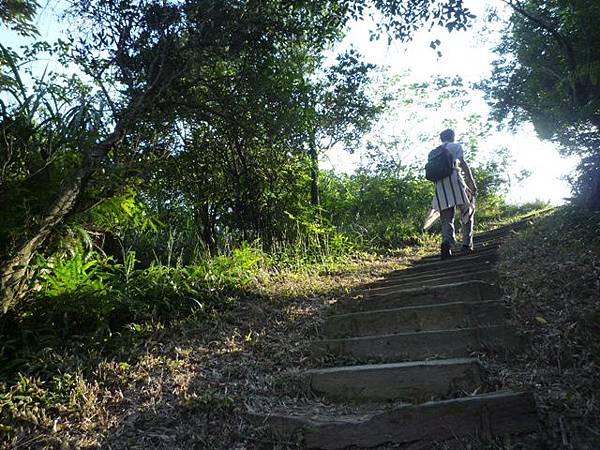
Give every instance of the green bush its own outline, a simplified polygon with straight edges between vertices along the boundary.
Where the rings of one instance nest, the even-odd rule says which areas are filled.
[[[383,171],[362,170],[353,175],[337,174],[330,172],[324,173],[322,194],[323,210],[337,230],[344,233],[351,239],[368,248],[394,248],[421,243],[424,239],[422,229],[425,217],[430,209],[433,196],[433,184],[419,175],[416,169],[408,167],[397,167]],[[502,189],[502,175],[498,166],[489,164],[474,171],[480,192],[477,198],[476,226],[480,231],[519,215],[549,207],[545,202],[535,202],[519,206],[507,204]],[[439,233],[439,221],[432,229],[430,233]]]

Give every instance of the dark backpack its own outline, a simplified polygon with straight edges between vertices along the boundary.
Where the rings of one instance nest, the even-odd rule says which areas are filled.
[[[426,179],[435,182],[447,177],[450,176],[454,168],[454,158],[445,144],[437,147],[428,154],[428,161],[425,166],[425,175]]]

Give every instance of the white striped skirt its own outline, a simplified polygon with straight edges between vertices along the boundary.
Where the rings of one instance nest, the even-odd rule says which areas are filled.
[[[459,174],[458,169],[455,168],[450,176],[436,182],[435,189],[435,193],[432,204],[432,208],[438,211],[441,211],[457,205],[466,205],[471,203],[468,196],[465,183],[461,175]]]

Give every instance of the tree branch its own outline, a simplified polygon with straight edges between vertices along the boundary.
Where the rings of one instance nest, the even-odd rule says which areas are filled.
[[[572,72],[576,71],[577,63],[574,51],[567,38],[563,35],[553,26],[541,18],[529,13],[524,7],[519,5],[514,0],[500,0],[519,14],[538,25],[550,33],[555,40],[565,49],[569,70]]]

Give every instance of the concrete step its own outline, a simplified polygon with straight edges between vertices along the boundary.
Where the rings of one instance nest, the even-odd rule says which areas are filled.
[[[388,276],[392,277],[406,275],[431,274],[441,273],[460,270],[466,271],[478,267],[482,264],[491,266],[495,265],[498,259],[498,255],[486,255],[473,256],[469,258],[453,259],[442,261],[441,260],[433,261],[428,264],[423,264],[415,265],[402,269],[391,271]]]
[[[326,339],[315,341],[310,346],[316,358],[331,355],[353,358],[364,361],[393,362],[427,359],[439,359],[465,357],[471,356],[475,352],[487,350],[502,354],[513,354],[519,352],[523,345],[523,338],[515,332],[514,327],[505,325],[486,327],[414,332],[372,336]]]
[[[504,304],[499,300],[480,302],[457,302],[432,305],[417,306],[333,315],[326,318],[323,328],[323,335],[329,338],[356,337],[409,332],[426,331],[497,325],[505,323],[506,315]]]
[[[336,401],[362,402],[367,401],[398,401],[421,402],[437,398],[448,398],[451,394],[459,392],[472,392],[481,387],[480,366],[475,358],[457,358],[453,359],[386,364],[351,366],[312,370],[305,373],[306,381],[312,392]]]
[[[454,302],[475,302],[500,299],[502,293],[498,285],[476,280],[435,286],[429,286],[414,288],[405,288],[384,292],[373,290],[364,291],[360,299],[340,302],[334,307],[337,314],[343,313],[387,309],[392,309],[411,306],[420,306]]]
[[[499,278],[498,273],[494,270],[483,270],[481,271],[471,271],[455,273],[438,277],[423,276],[419,276],[412,278],[394,280],[386,283],[380,283],[365,291],[370,295],[374,295],[391,292],[397,289],[415,287],[444,285],[459,282],[471,281],[476,280],[491,283],[497,283]]]
[[[471,258],[477,255],[487,255],[497,253],[499,246],[495,245],[489,246],[477,250],[474,254],[470,254],[454,253],[452,258],[445,263],[451,263],[456,260],[466,259]],[[429,256],[425,256],[419,260],[415,261],[415,264],[423,264],[432,262],[437,261],[441,261],[439,252],[438,254],[431,255]]]
[[[511,235],[514,232],[511,230],[506,230],[508,231],[503,231],[499,233],[485,234],[484,233],[480,234],[474,235],[473,240],[474,243],[488,242],[496,240],[502,240]]]
[[[415,274],[420,273],[428,273],[441,272],[457,268],[463,268],[467,270],[474,267],[476,268],[480,263],[494,263],[498,261],[499,255],[497,252],[489,253],[475,254],[459,258],[453,258],[443,261],[439,259],[427,262],[417,261],[419,263],[410,267],[390,272],[391,275],[407,273]]]
[[[386,444],[411,444],[413,448],[429,448],[436,442],[470,436],[477,436],[482,439],[509,434],[517,434],[533,432],[538,429],[538,420],[534,396],[529,393],[498,392],[489,394],[432,402],[416,405],[399,406],[386,410],[363,415],[338,417],[314,416],[310,417],[279,414],[260,414],[250,413],[249,418],[259,425],[268,426],[278,439],[288,442],[302,442],[304,448],[332,449],[341,449],[351,447],[370,448]]]
[[[474,242],[474,253],[479,253],[492,250],[498,250],[503,243],[505,239],[496,239],[492,240],[488,240],[479,242]],[[453,254],[456,256],[462,255],[467,256],[469,255],[463,255],[461,245],[458,244],[452,248]]]
[[[473,244],[475,249],[486,249],[493,246],[498,246],[502,244],[506,238],[505,236],[499,236],[495,237],[491,237],[483,239],[474,239]],[[462,249],[462,244],[458,242],[455,247],[458,251]]]
[[[492,230],[486,232],[478,233],[474,236],[474,240],[483,240],[487,239],[500,237],[504,237],[508,236],[514,232],[516,232],[526,228],[526,227],[532,223],[532,219],[524,219],[517,222],[499,227]]]
[[[382,287],[391,284],[404,283],[420,281],[425,282],[429,280],[445,279],[452,276],[458,276],[474,272],[488,271],[494,269],[494,264],[488,261],[479,261],[476,265],[464,266],[451,266],[444,269],[431,272],[422,272],[412,273],[408,272],[402,273],[401,271],[390,274],[386,278],[364,285],[369,288]]]
[[[475,248],[481,249],[485,249],[494,246],[500,246],[512,235],[508,234],[501,236],[491,237],[480,239],[474,239],[473,243]],[[455,247],[457,251],[461,249],[460,244]]]

